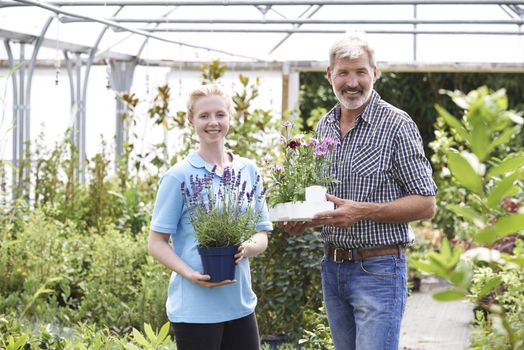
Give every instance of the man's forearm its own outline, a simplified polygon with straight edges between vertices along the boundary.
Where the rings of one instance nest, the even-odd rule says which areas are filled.
[[[363,220],[372,220],[378,222],[394,224],[407,223],[413,221],[432,218],[435,214],[436,210],[435,197],[431,196],[410,195],[390,202],[378,203],[363,203],[361,202],[357,204],[362,206]]]

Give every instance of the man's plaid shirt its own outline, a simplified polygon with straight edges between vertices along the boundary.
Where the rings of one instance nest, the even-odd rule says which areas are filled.
[[[376,91],[372,91],[370,102],[358,117],[349,132],[341,140],[340,123],[340,108],[338,104],[322,118],[317,127],[317,138],[322,139],[328,137],[341,141],[335,152],[331,154],[332,165],[330,170],[338,182],[331,186],[327,192],[340,198],[363,202],[386,202],[410,195],[435,196],[437,189],[432,177],[431,165],[425,156],[421,137],[414,121],[403,111],[382,100]],[[409,224],[387,224],[363,219],[349,228],[338,228],[324,225],[321,238],[337,247],[358,248],[411,243],[414,237]]]

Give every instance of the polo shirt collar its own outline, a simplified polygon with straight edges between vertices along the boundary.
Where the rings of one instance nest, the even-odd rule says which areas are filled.
[[[207,162],[201,157],[197,151],[191,150],[187,158],[188,162],[195,168],[204,168],[208,171],[211,172],[214,165]],[[238,170],[239,170],[246,166],[246,161],[241,156],[236,155],[229,151],[227,151],[232,157],[232,168]],[[217,173],[220,177],[222,175]]]

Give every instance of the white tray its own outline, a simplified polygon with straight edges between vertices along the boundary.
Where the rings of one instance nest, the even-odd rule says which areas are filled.
[[[269,217],[271,222],[286,221],[311,221],[313,216],[318,213],[323,211],[334,210],[334,203],[327,201],[318,201],[314,202],[293,202],[281,203],[269,208]]]

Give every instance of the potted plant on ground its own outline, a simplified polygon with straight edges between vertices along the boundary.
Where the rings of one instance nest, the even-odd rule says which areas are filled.
[[[281,146],[282,163],[271,163],[271,159],[264,158],[265,163],[269,166],[269,175],[271,183],[268,192],[269,215],[271,221],[306,221],[311,219],[316,212],[334,209],[333,203],[326,201],[325,194],[329,185],[335,181],[333,174],[330,170],[331,163],[330,156],[339,142],[330,138],[319,140],[310,135],[299,133],[293,134],[293,123],[286,121],[282,124],[283,130]]]
[[[228,167],[224,168],[222,176],[217,189],[214,188],[213,180],[216,174],[216,165],[209,174],[203,177],[191,176],[189,187],[182,183],[181,188],[188,207],[191,222],[194,227],[198,245],[198,250],[201,257],[204,273],[210,275],[213,282],[234,279],[235,269],[235,260],[234,256],[237,252],[239,245],[251,236],[256,230],[256,224],[260,216],[261,208],[257,208],[256,202],[258,197],[264,197],[265,189],[260,189],[261,184],[260,177],[249,189],[246,181],[242,181],[240,172],[235,175],[235,170]]]

